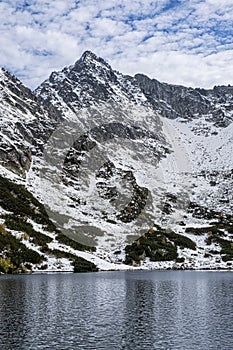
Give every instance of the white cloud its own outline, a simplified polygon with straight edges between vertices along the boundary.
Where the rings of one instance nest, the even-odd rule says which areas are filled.
[[[205,57],[201,55],[186,54],[175,51],[169,52],[157,52],[146,57],[139,57],[139,59],[131,60],[130,61],[126,58],[119,60],[113,60],[113,66],[125,73],[129,73],[133,75],[137,73],[143,73],[158,80],[179,85],[192,86],[212,87],[215,85],[227,85],[229,82],[229,78],[232,74],[232,67],[231,63],[232,55],[229,51],[227,52],[215,54]]]
[[[191,86],[211,87],[216,84],[233,84],[232,68],[233,54],[232,40],[233,4],[231,0],[192,0],[177,2],[170,0],[144,1],[136,0],[110,0],[106,2],[102,0],[32,0],[28,2],[24,0],[1,0],[0,5],[0,44],[1,48],[0,65],[15,73],[27,85],[34,88],[49,76],[50,71],[61,69],[66,65],[73,64],[85,50],[89,49],[104,58],[117,69],[129,74],[141,72],[163,81]]]

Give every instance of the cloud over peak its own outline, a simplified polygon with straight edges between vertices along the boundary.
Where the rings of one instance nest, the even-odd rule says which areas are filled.
[[[0,40],[1,50],[0,65],[11,71],[27,85],[34,88],[49,76],[51,71],[60,69],[75,62],[85,50],[91,50],[108,61],[113,67],[127,74],[133,74],[141,72],[162,81],[196,87],[211,87],[218,84],[233,84],[232,70],[233,46],[232,40],[233,4],[232,0],[223,0],[219,2],[215,0],[177,0],[143,1],[110,0],[106,2],[99,0],[49,0],[34,0],[30,1],[22,0],[1,0],[0,5],[0,27],[1,31]]]

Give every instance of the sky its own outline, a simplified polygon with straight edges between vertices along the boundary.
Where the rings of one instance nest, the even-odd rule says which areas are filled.
[[[51,71],[56,71],[73,64],[78,60],[84,51],[89,50],[103,58],[115,69],[125,74],[133,75],[137,73],[142,73],[164,82],[194,87],[211,88],[215,85],[233,85],[233,0],[160,0],[154,1],[122,0],[0,0],[0,65],[15,75],[27,86],[33,89],[49,77]]]

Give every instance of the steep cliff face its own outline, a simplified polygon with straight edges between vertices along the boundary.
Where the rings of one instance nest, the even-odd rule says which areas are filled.
[[[101,58],[87,50],[75,64],[58,72],[54,72],[33,93],[8,72],[0,71],[0,107],[1,145],[0,150],[1,174],[21,183],[45,205],[48,217],[65,236],[73,239],[83,247],[91,246],[92,253],[84,256],[91,261],[99,261],[99,267],[114,268],[110,263],[106,265],[99,257],[112,261],[133,263],[141,261],[148,267],[171,267],[179,261],[185,267],[201,267],[204,261],[214,267],[220,259],[220,267],[225,267],[231,257],[230,250],[232,223],[233,153],[233,86],[219,86],[212,90],[196,89],[166,84],[139,74],[134,77],[126,76],[114,70]],[[43,254],[51,254],[51,250],[59,247],[56,230],[50,235],[52,240]],[[124,247],[136,239],[138,243],[128,246],[125,256]],[[40,227],[43,233],[48,234],[45,227]],[[227,249],[225,262],[221,257]],[[66,243],[62,237],[64,251]],[[206,250],[209,257],[204,258]],[[142,234],[144,239],[137,240]]]
[[[171,119],[180,118],[187,122],[193,119],[197,119],[203,116],[207,122],[212,122],[214,126],[221,127],[226,127],[233,121],[233,86],[216,86],[211,90],[207,90],[198,88],[194,89],[181,86],[162,83],[154,79],[151,79],[146,76],[138,73],[135,78],[147,98],[160,113],[164,116]]]

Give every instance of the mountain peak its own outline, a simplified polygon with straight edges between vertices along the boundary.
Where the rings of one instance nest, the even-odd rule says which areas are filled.
[[[111,68],[109,64],[102,58],[98,56],[94,53],[88,50],[84,52],[79,60],[75,63],[75,67],[81,63],[88,64],[96,65],[100,64],[108,68],[109,69]]]
[[[82,54],[81,59],[83,61],[85,61],[91,59],[95,60],[99,60],[100,58],[94,53],[91,51],[87,50]]]

